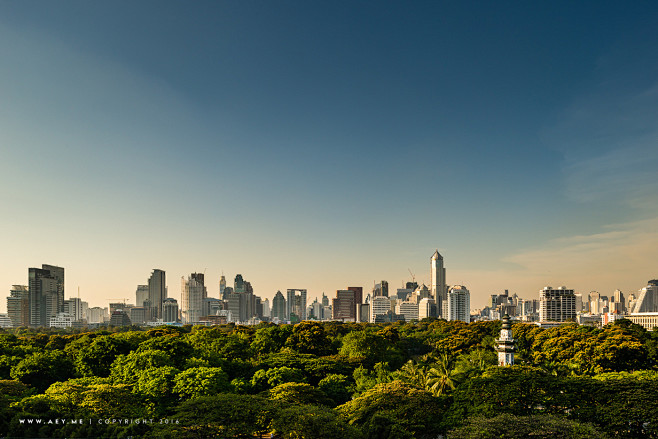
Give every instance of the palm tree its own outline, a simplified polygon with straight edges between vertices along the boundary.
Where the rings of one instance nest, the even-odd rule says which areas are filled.
[[[430,391],[435,396],[439,396],[445,394],[449,390],[454,390],[456,386],[458,378],[458,374],[453,367],[452,361],[448,357],[447,353],[444,353],[439,357],[439,361],[431,368],[427,371],[426,384],[426,389]]]

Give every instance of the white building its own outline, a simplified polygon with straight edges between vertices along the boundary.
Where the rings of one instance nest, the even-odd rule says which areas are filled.
[[[460,320],[470,324],[470,292],[465,286],[457,285],[452,287],[448,293],[447,302],[447,320]]]
[[[192,273],[186,281],[184,277],[181,278],[181,306],[182,324],[193,324],[199,322],[204,313],[204,300],[207,296],[207,291],[203,279],[203,274]]]
[[[651,313],[658,312],[658,280],[650,280],[647,286],[641,289],[631,311],[633,313]]]
[[[419,305],[414,301],[404,301],[398,303],[396,307],[396,314],[403,315],[406,322],[409,322],[413,320],[419,320]]]
[[[439,312],[443,318],[446,318],[447,308],[447,298],[446,275],[443,258],[439,253],[437,249],[431,258],[431,286],[430,291],[432,296],[436,301],[436,302],[439,307]]]
[[[388,297],[382,296],[379,296],[371,298],[370,303],[370,317],[369,321],[374,324],[375,320],[376,315],[382,315],[388,313],[391,309],[391,302]]]
[[[420,300],[418,307],[418,319],[421,320],[425,318],[432,317],[436,317],[436,309],[435,300],[430,298],[424,298]]]
[[[71,315],[67,313],[59,313],[55,316],[51,317],[49,322],[49,326],[53,328],[68,328],[73,326],[73,323],[76,319]]]

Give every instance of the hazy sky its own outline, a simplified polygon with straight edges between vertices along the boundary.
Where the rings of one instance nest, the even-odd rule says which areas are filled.
[[[448,283],[466,285],[474,308],[485,306],[489,295],[506,289],[532,299],[544,285],[567,286],[581,292],[636,291],[658,275],[658,12],[657,2],[539,2],[177,1],[14,1],[0,1],[0,286],[7,296],[12,284],[26,284],[28,267],[50,264],[66,267],[66,297],[80,293],[93,306],[106,306],[109,299],[134,299],[136,285],[145,283],[153,268],[165,269],[170,297],[180,298],[180,277],[204,270],[210,295],[217,298],[219,276],[223,271],[230,284],[239,272],[264,299],[288,288],[307,288],[310,299],[351,285],[370,289],[374,281],[388,280],[393,291],[415,274],[417,281],[429,283],[429,259],[437,247],[444,257]]]

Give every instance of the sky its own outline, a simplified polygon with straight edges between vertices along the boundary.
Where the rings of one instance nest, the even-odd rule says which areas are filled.
[[[166,270],[169,297],[180,298],[181,277],[205,271],[209,296],[219,297],[219,275],[226,275],[229,285],[239,272],[259,296],[271,299],[278,289],[306,288],[310,299],[354,285],[369,290],[375,281],[388,280],[392,291],[411,279],[430,285],[430,259],[436,248],[443,255],[449,284],[465,285],[471,292],[471,308],[480,308],[504,290],[535,300],[543,286],[566,286],[582,293],[636,292],[658,273],[658,2],[520,2],[286,1],[72,1],[0,0],[0,289],[27,283],[28,268],[49,264],[66,268],[66,298],[78,295],[95,307],[120,299],[134,303],[136,285],[145,284],[153,268]]]

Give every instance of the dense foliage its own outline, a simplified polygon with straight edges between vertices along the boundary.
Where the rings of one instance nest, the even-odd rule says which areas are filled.
[[[496,366],[495,341],[500,330],[500,322],[465,323],[428,319],[416,323],[358,324],[303,322],[296,325],[225,326],[110,330],[83,333],[21,330],[0,332],[0,437],[57,437],[252,438],[271,434],[278,438],[326,438],[383,439],[406,438],[490,438],[559,437],[658,438],[658,335],[622,319],[601,329],[570,324],[547,330],[530,324],[515,323],[512,330],[517,343],[516,366]]]

